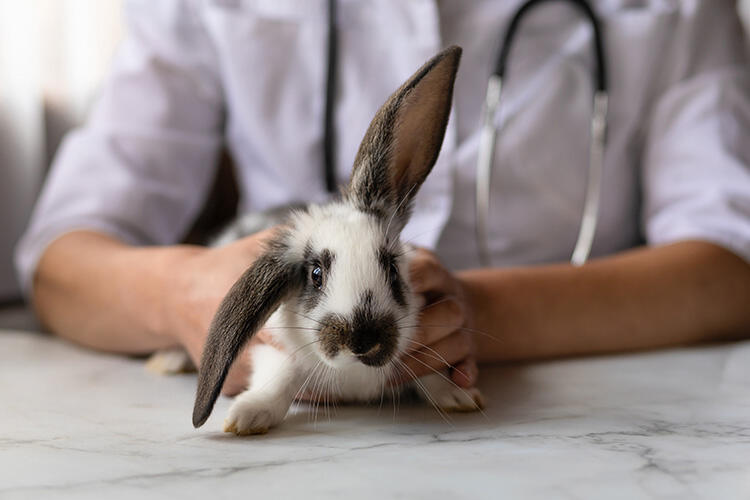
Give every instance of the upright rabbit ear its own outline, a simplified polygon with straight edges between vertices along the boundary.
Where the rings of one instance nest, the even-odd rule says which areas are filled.
[[[462,51],[460,47],[452,46],[439,53],[424,65],[391,96],[379,110],[370,125],[359,148],[349,186],[344,195],[361,210],[377,214],[385,218],[393,217],[394,225],[400,230],[408,219],[413,198],[436,162],[442,143],[451,108],[454,83]]]
[[[290,260],[286,253],[289,247],[279,238],[270,244],[267,252],[257,259],[232,287],[221,303],[211,325],[200,365],[197,392],[192,419],[194,427],[200,427],[209,417],[231,365],[242,348],[257,330],[261,328],[283,299],[300,285],[302,273],[301,268]]]

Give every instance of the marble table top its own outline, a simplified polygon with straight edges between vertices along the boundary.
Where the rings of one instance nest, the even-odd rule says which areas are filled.
[[[382,407],[345,406],[314,421],[305,407],[298,407],[281,428],[264,436],[237,438],[219,430],[229,401],[221,399],[212,418],[198,431],[190,424],[195,375],[160,377],[146,371],[142,360],[91,352],[42,334],[0,329],[0,499],[27,498],[240,498],[378,498],[436,499],[441,498],[577,499],[588,498],[627,499],[750,498],[750,342],[670,350],[650,353],[484,368],[481,385],[489,406],[484,414],[459,414],[446,424],[434,411],[416,403]]]

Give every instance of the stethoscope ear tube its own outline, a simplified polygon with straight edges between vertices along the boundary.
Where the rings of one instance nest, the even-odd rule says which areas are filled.
[[[595,91],[590,132],[589,164],[583,212],[578,236],[571,259],[572,265],[581,266],[587,259],[592,249],[599,209],[599,205],[606,139],[608,98],[603,45],[599,21],[586,0],[567,0],[581,9],[591,23],[594,33],[594,45],[596,61],[596,71],[594,77]],[[491,253],[489,247],[489,221],[492,166],[494,157],[497,132],[494,123],[494,118],[500,103],[502,87],[513,37],[519,26],[522,16],[534,6],[547,0],[527,0],[516,12],[512,18],[499,51],[495,71],[491,76],[488,83],[482,119],[477,165],[476,196],[476,234],[480,264],[484,267],[491,266]]]
[[[484,266],[489,266],[490,259],[488,239],[490,192],[492,165],[495,152],[496,130],[494,124],[494,118],[499,104],[502,87],[502,79],[494,74],[490,76],[487,88],[480,132],[479,154],[477,167],[476,198],[477,207],[476,220],[477,240],[479,251],[480,263]]]
[[[587,186],[582,217],[577,240],[570,262],[575,266],[582,266],[589,257],[593,243],[598,216],[600,203],[604,156],[606,141],[608,94],[600,91],[595,94],[593,112],[590,131],[589,167],[587,179]]]

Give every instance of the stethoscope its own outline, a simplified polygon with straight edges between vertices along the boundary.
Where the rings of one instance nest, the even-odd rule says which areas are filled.
[[[608,98],[603,45],[599,20],[586,0],[567,0],[583,12],[592,26],[596,64],[594,79],[595,88],[590,126],[589,162],[583,212],[576,243],[570,260],[573,265],[580,266],[588,259],[593,244],[598,216],[606,138]],[[520,6],[512,17],[499,48],[495,68],[488,81],[483,112],[477,167],[476,192],[476,235],[481,266],[490,266],[489,233],[490,196],[493,162],[498,130],[495,124],[495,117],[499,107],[503,81],[507,72],[507,63],[514,36],[524,15],[537,5],[550,0],[527,0]],[[336,90],[337,50],[336,14],[337,0],[328,0],[327,80],[324,119],[324,175],[327,190],[331,193],[336,191],[335,166],[335,137],[333,125],[334,99]]]

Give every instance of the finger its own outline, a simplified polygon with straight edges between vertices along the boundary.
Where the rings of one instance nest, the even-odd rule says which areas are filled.
[[[465,320],[463,307],[458,301],[453,298],[446,298],[425,307],[420,314],[419,325],[413,341],[409,346],[412,350],[418,350],[425,346],[421,344],[431,345],[444,338],[463,326]]]
[[[277,226],[272,226],[272,227],[265,229],[244,237],[237,240],[237,244],[244,245],[252,245],[257,244],[258,241],[265,241],[272,237],[278,230],[280,228]]]
[[[466,359],[472,354],[472,340],[470,334],[461,331],[457,331],[426,348],[415,352],[406,353],[401,360],[409,369],[399,374],[397,384],[410,379],[445,370]]]
[[[410,282],[415,293],[422,293],[430,291],[440,291],[444,293],[453,293],[454,289],[454,280],[452,276],[442,265],[435,256],[425,251],[422,252],[411,260],[410,264],[409,275]]]
[[[476,385],[478,378],[478,368],[476,360],[472,355],[466,359],[458,363],[455,367],[451,369],[450,376],[451,380],[459,386],[465,388],[470,388]]]
[[[242,238],[230,244],[245,254],[249,261],[255,260],[265,249],[265,243],[275,235],[279,228],[275,226],[270,228],[269,228]]]

